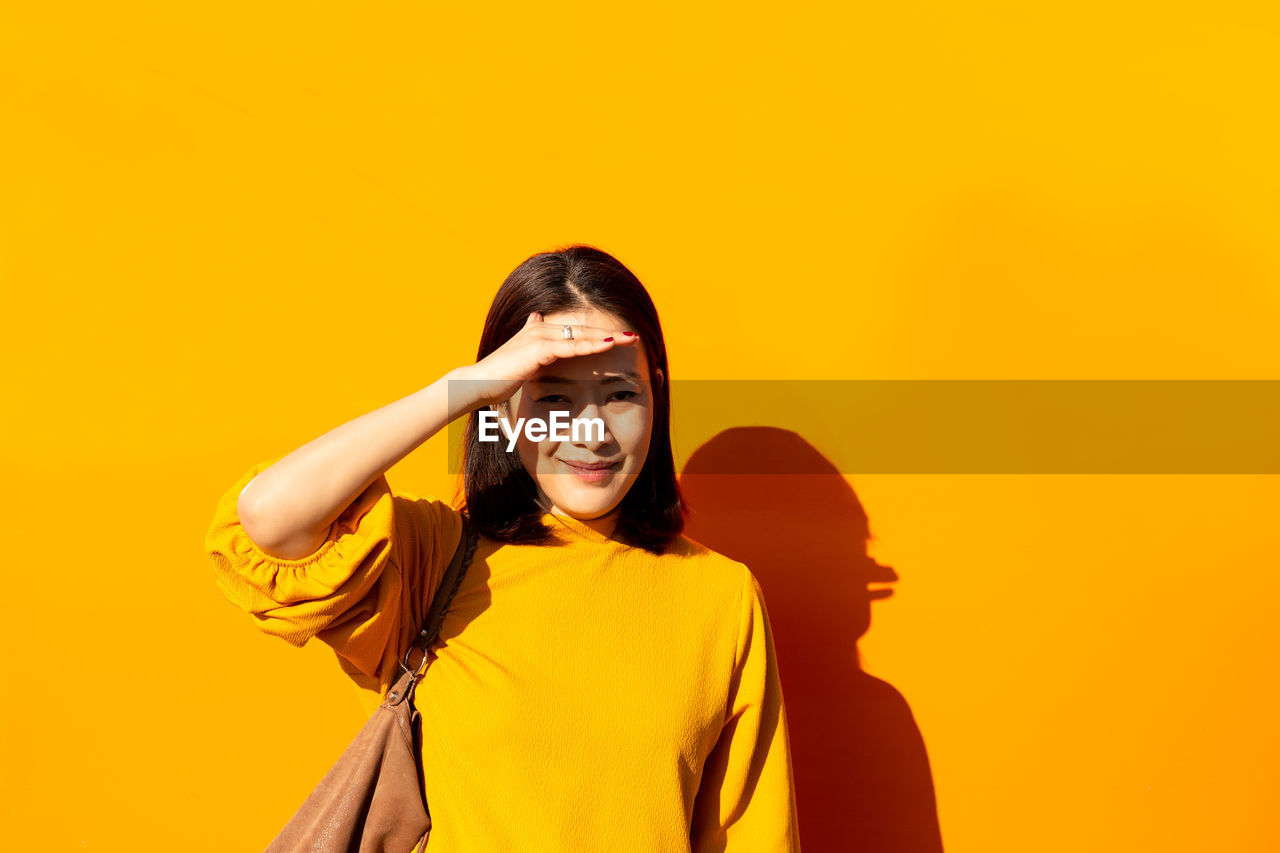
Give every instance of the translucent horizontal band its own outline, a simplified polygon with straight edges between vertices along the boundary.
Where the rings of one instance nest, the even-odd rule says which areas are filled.
[[[1280,474],[1280,380],[691,380],[671,381],[673,445],[678,472],[706,474],[821,474],[889,473],[916,474]],[[459,472],[466,416],[449,427],[449,471]],[[574,399],[574,391],[559,387],[567,409],[577,417],[583,401]],[[467,399],[467,380],[449,380],[450,399]],[[601,403],[609,392],[606,386],[593,392]]]

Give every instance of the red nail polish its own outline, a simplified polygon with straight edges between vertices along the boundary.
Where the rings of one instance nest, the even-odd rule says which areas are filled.
[[[602,340],[606,341],[612,341],[615,339],[612,337],[607,337]]]
[[[637,334],[634,332],[623,332],[622,334],[626,335],[626,336],[634,338]]]

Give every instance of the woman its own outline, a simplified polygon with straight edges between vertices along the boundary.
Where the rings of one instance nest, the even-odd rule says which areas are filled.
[[[265,631],[300,647],[313,636],[335,649],[343,669],[363,687],[387,691],[460,538],[463,511],[483,535],[448,612],[416,696],[422,720],[426,797],[433,820],[429,848],[440,853],[499,851],[797,851],[799,839],[786,717],[762,590],[748,568],[688,538],[670,443],[668,359],[656,309],[639,280],[619,261],[599,249],[577,245],[529,257],[506,278],[489,309],[475,364],[457,368],[426,388],[338,427],[285,456],[255,465],[221,497],[206,543],[220,589]],[[455,419],[468,414],[464,455],[464,508],[390,489],[383,472]],[[535,417],[551,424],[554,413],[601,428],[539,440],[516,426]],[[481,418],[501,417],[498,441],[482,441]]]

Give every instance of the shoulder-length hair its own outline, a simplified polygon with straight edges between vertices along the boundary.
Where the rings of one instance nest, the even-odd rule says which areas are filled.
[[[653,423],[647,459],[622,501],[614,538],[659,555],[683,531],[686,509],[677,482],[670,433],[670,377],[665,344],[656,308],[639,279],[613,255],[589,245],[576,244],[531,256],[508,274],[491,303],[478,348],[477,363],[519,332],[531,312],[551,313],[592,308],[616,315],[640,336],[648,354]],[[537,502],[537,485],[516,454],[506,453],[499,442],[479,442],[479,410],[469,413],[462,447],[465,511],[478,530],[491,538],[514,544],[547,543],[553,529],[542,522],[543,509]]]

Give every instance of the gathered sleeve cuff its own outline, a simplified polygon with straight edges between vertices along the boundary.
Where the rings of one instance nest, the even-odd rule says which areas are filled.
[[[282,457],[255,464],[219,498],[204,541],[218,587],[227,599],[251,616],[258,629],[300,648],[314,636],[334,649],[345,672],[362,687],[383,693],[398,675],[398,661],[419,629],[441,578],[462,536],[460,512],[438,498],[393,493],[384,474],[357,496],[332,525],[325,541],[309,556],[288,560],[266,553],[247,535],[237,514],[239,494],[255,476]]]

